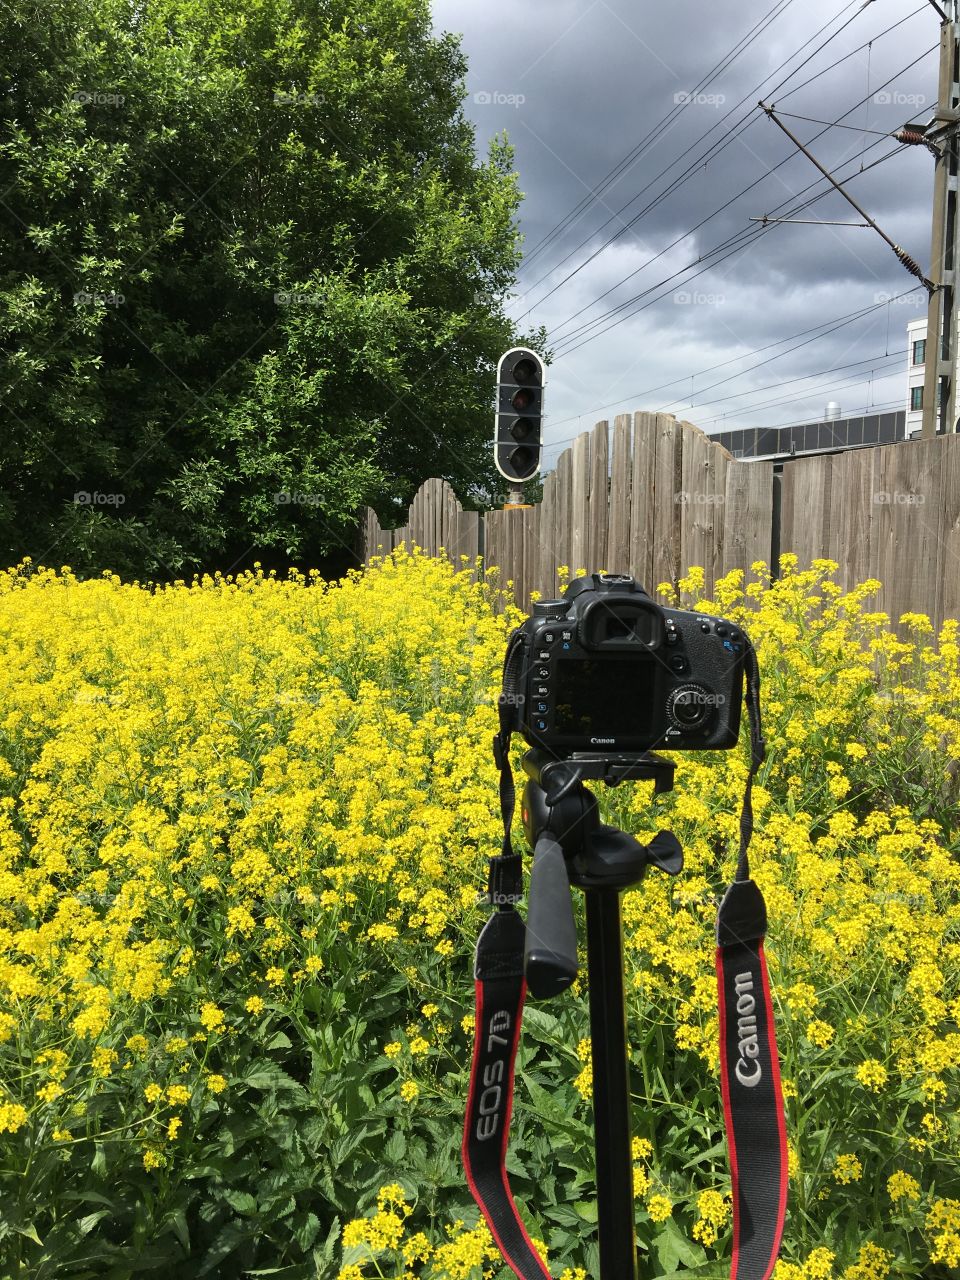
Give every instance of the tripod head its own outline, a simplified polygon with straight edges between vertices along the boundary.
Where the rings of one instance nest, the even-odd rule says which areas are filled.
[[[585,889],[618,891],[640,881],[650,864],[674,876],[683,868],[683,853],[673,833],[662,831],[646,846],[627,833],[600,822],[597,797],[583,786],[582,778],[599,779],[612,786],[626,780],[655,779],[655,793],[673,789],[674,764],[649,752],[616,756],[582,753],[559,759],[543,749],[532,749],[523,757],[523,767],[529,778],[523,793],[522,812],[525,833],[534,853],[530,883],[524,968],[531,994],[542,999],[562,992],[577,976],[577,943],[570,885]]]

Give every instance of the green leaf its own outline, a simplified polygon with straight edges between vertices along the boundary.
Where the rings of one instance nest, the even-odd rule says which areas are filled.
[[[598,1219],[598,1205],[596,1200],[582,1200],[575,1202],[574,1207],[579,1216],[585,1221],[592,1223],[596,1223]]]
[[[689,1240],[683,1233],[678,1224],[671,1218],[666,1222],[654,1241],[654,1247],[661,1264],[667,1271],[676,1270],[677,1264],[681,1263],[687,1267],[694,1267],[706,1260],[703,1249]]]
[[[230,1206],[237,1212],[247,1216],[251,1216],[257,1213],[257,1199],[248,1192],[237,1190],[228,1190],[224,1192],[223,1197]]]

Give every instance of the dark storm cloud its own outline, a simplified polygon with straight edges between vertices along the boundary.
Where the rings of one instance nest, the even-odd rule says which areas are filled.
[[[901,148],[885,134],[913,117],[925,122],[936,96],[936,53],[899,72],[938,42],[938,21],[931,7],[875,0],[867,5],[792,1],[740,56],[684,104],[710,70],[776,6],[746,7],[730,2],[639,6],[626,0],[530,0],[525,4],[433,0],[436,29],[459,31],[469,61],[467,110],[483,153],[491,136],[505,128],[514,146],[524,200],[521,221],[527,255],[511,314],[548,327],[557,355],[550,373],[548,440],[555,445],[602,415],[638,408],[667,408],[710,430],[817,418],[830,398],[849,411],[905,399],[905,335],[906,320],[925,313],[925,295],[875,232],[854,227],[776,225],[761,233],[751,216],[783,214],[826,187],[814,167],[758,108],[738,138],[730,133],[761,95],[781,111],[832,122],[866,97],[837,127],[814,139],[824,126],[783,115],[784,123],[832,169],[890,236],[928,267],[933,161],[924,148]],[[870,316],[749,373],[749,367],[781,350],[749,354],[776,340],[880,302]],[[559,238],[537,253],[539,242],[652,130],[644,150]],[[796,217],[855,222],[859,217],[839,194],[832,192]],[[646,291],[647,296],[613,314],[619,325],[574,351],[578,327]],[[658,201],[601,253],[586,261],[607,238],[645,208],[702,153],[703,160],[675,192]],[[711,267],[683,269],[745,231],[754,237],[749,246]],[[805,67],[793,69],[848,18],[851,24]],[[850,51],[873,43],[805,87],[797,87]],[[813,45],[796,52],[829,20],[836,19]],[[715,372],[699,372],[733,357],[743,358]],[[739,372],[739,376],[708,392],[699,390]],[[897,155],[871,170],[870,164],[893,150]],[[906,301],[884,301],[906,291]]]

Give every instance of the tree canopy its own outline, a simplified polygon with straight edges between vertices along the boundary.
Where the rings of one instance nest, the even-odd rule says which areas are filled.
[[[492,463],[492,373],[500,351],[544,336],[517,333],[502,309],[519,261],[517,180],[507,139],[496,139],[482,162],[463,110],[465,60],[455,37],[432,33],[428,0],[11,0],[0,7],[0,311],[4,429],[0,442],[0,543],[10,563],[26,554],[52,564],[166,578],[200,568],[230,570],[256,557],[310,563],[351,542],[351,522],[364,502],[398,523],[416,487],[431,474],[448,479],[466,502],[500,487]]]

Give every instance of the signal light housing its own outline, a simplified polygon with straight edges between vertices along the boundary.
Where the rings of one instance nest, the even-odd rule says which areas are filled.
[[[540,471],[542,452],[543,392],[545,373],[543,362],[535,352],[525,348],[515,348],[505,353],[498,363],[496,424],[494,446],[495,463],[499,472],[513,485],[522,484]]]

